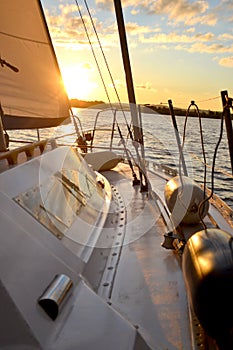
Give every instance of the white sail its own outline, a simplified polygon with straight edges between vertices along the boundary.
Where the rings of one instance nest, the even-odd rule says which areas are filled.
[[[32,128],[39,128],[59,125],[62,122],[69,117],[69,104],[60,73],[58,65],[51,42],[40,1],[36,0],[9,0],[5,1],[0,1],[0,51],[1,58],[0,65],[0,101],[4,114],[3,121],[5,129]]]

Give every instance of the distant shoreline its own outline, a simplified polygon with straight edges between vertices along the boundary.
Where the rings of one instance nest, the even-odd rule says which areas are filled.
[[[208,110],[199,110],[200,115],[202,118],[221,119],[222,113],[223,112]],[[165,106],[155,105],[150,105],[146,104],[145,106],[150,109],[162,115],[170,115],[170,112],[169,107]],[[174,107],[173,107],[175,115],[180,116],[186,116],[187,110],[182,108]],[[189,111],[189,116],[192,117],[197,117],[198,115],[196,110],[192,108]]]
[[[100,104],[106,104],[102,101],[87,101],[76,99],[70,99],[70,103],[71,107],[78,108],[86,108],[95,107]]]
[[[129,111],[129,104],[124,103],[123,102],[121,106],[119,103],[114,103],[111,105],[102,101],[87,101],[76,99],[70,99],[70,103],[71,107],[78,108],[99,108],[101,104],[101,109],[107,109],[112,107],[116,109],[117,110],[121,110],[122,107],[124,111]],[[149,113],[150,111],[151,110],[156,113],[163,115],[170,115],[170,111],[168,106],[155,105],[149,104],[141,104],[141,111],[144,113]],[[217,119],[221,119],[222,113],[223,112],[208,110],[200,110],[200,116],[203,118]],[[176,116],[186,116],[186,109],[175,107],[174,108],[174,112]],[[190,109],[189,114],[190,117],[198,117],[197,113],[194,109]],[[232,118],[233,120],[233,116],[231,116]]]

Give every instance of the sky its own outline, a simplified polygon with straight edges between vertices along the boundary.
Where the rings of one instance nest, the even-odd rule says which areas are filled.
[[[186,108],[193,99],[201,109],[222,110],[220,91],[228,90],[229,96],[233,95],[233,0],[194,1],[186,0],[122,0],[135,92],[137,103],[160,104],[167,103],[168,99],[172,100],[174,106]],[[120,98],[121,102],[127,102],[127,92],[125,86],[125,77],[120,50],[119,39],[112,0],[42,0],[43,6],[63,78],[69,97],[85,100],[98,100],[115,102]],[[99,39],[98,40],[93,29],[93,22]],[[91,14],[91,21],[87,11],[86,3]],[[88,38],[84,29],[83,21],[88,32]],[[102,49],[97,45],[100,40]],[[104,51],[104,58],[100,52]]]

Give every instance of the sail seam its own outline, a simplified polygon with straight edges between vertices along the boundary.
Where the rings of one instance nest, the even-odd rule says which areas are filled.
[[[3,32],[0,31],[0,34],[14,38],[19,39],[26,41],[28,41],[41,44],[46,45],[48,45],[48,42],[45,42],[37,40],[27,38],[19,36],[18,36],[11,34]]]

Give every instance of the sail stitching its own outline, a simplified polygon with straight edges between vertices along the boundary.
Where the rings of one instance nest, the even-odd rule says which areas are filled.
[[[26,38],[24,37],[18,36],[11,34],[3,32],[0,31],[0,34],[14,38],[19,39],[26,41],[28,41],[41,44],[46,45],[50,45],[46,42],[33,39]]]

